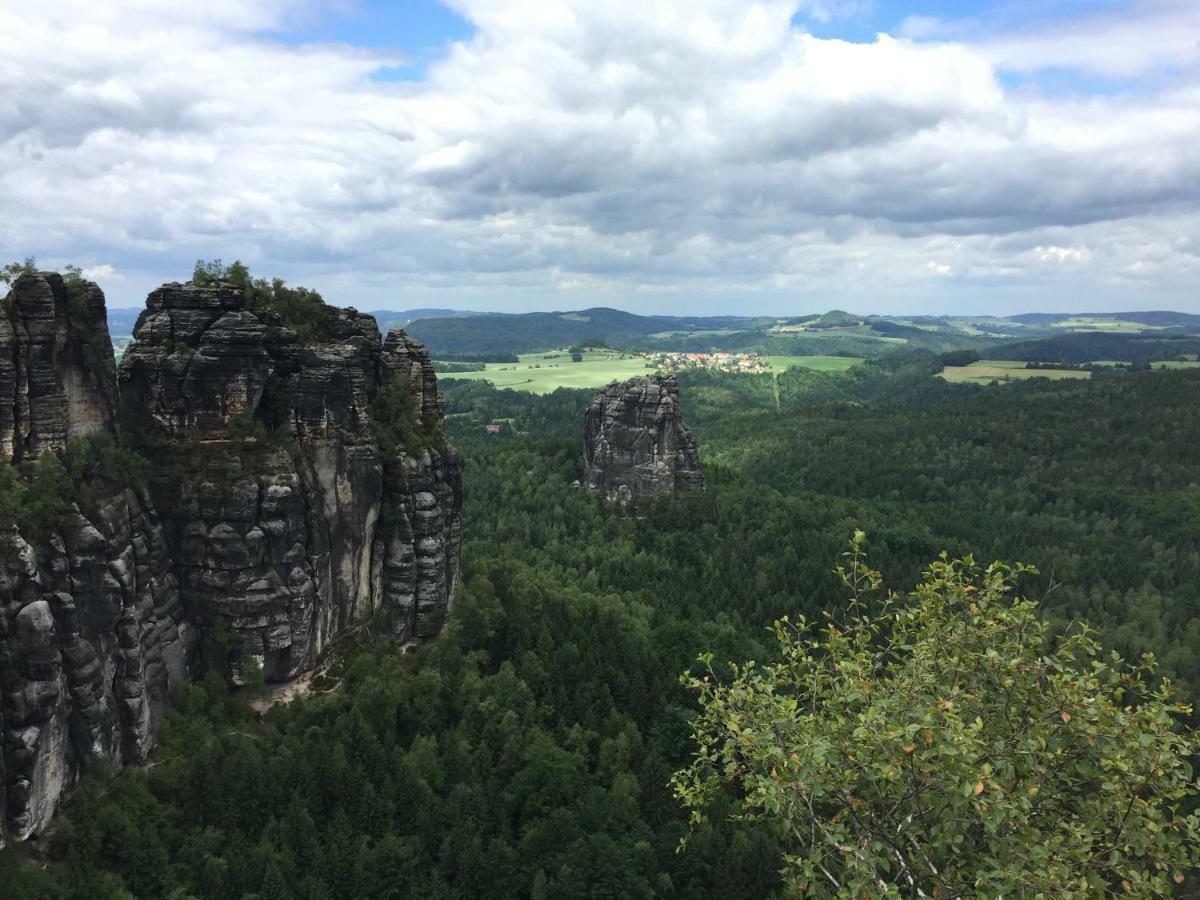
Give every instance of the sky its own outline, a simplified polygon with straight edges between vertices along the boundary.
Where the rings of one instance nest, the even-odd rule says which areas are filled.
[[[1200,312],[1200,2],[1196,0],[293,0],[53,0],[0,0],[0,263],[33,255],[43,269],[75,263],[104,288],[111,306],[137,307],[159,282],[187,279],[197,259],[243,260],[256,273],[319,289],[330,302],[367,309],[430,307],[509,311],[611,307],[662,314],[799,314],[836,308],[884,314],[1171,309]]]

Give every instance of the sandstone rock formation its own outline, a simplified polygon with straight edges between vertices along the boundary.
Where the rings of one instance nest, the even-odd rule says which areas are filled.
[[[584,482],[588,488],[602,492],[625,503],[637,495],[670,495],[681,485],[704,487],[704,480],[694,439],[684,423],[678,400],[678,385],[673,377],[645,376],[611,384],[595,397],[586,414],[583,428]]]
[[[268,680],[286,680],[313,666],[337,636],[367,621],[403,640],[437,635],[444,623],[457,577],[462,493],[459,458],[444,438],[442,405],[424,346],[395,330],[383,341],[372,317],[338,309],[321,339],[303,342],[274,315],[249,311],[240,288],[172,283],[152,292],[117,373],[106,326],[103,294],[94,285],[43,274],[21,276],[0,306],[0,465],[15,464],[27,471],[40,454],[68,452],[79,439],[100,432],[137,442],[151,463],[145,487],[101,481],[47,534],[24,534],[0,523],[0,722],[3,732],[0,839],[21,840],[42,831],[86,758],[100,754],[118,767],[147,758],[170,690],[214,666],[239,682],[253,663]]]
[[[44,448],[62,452],[70,440],[103,430],[111,430],[115,421],[117,400],[113,355],[108,331],[104,295],[96,285],[76,279],[70,285],[57,273],[41,273],[19,277],[0,309],[0,459],[21,461],[36,458]]]

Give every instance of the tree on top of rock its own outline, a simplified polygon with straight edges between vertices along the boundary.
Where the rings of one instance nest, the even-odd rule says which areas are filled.
[[[247,266],[236,260],[227,266],[218,259],[209,261],[197,260],[191,282],[198,285],[228,283],[243,289],[248,309],[257,313],[272,313],[279,316],[285,326],[295,332],[301,345],[331,338],[337,319],[336,309],[326,304],[318,292],[302,287],[289,287],[281,278],[267,279],[253,277]]]

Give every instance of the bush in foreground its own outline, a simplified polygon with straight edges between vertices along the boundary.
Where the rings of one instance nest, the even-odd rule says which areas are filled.
[[[1200,821],[1192,810],[1199,792],[1189,761],[1200,741],[1178,723],[1191,709],[1174,700],[1169,682],[1158,679],[1152,656],[1131,667],[1114,655],[1106,657],[1085,627],[1054,640],[1032,601],[1010,598],[1015,578],[1029,569],[940,557],[911,596],[879,595],[880,577],[863,562],[863,534],[857,533],[840,574],[852,593],[847,613],[821,623],[779,621],[775,627],[783,661],[773,665],[740,667],[727,685],[710,674],[686,678],[704,707],[693,728],[698,748],[690,765],[675,775],[675,790],[699,823],[711,798],[727,784],[738,790],[742,816],[777,823],[790,845],[783,871],[793,889],[808,895],[898,896],[1093,896],[1107,893],[1168,894],[1196,862]]]

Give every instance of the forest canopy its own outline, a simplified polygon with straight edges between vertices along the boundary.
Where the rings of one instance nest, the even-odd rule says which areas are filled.
[[[840,374],[791,371],[773,380],[702,372],[680,378],[680,402],[699,443],[708,491],[618,510],[579,488],[579,426],[593,392],[562,390],[541,396],[444,378],[450,439],[464,452],[467,502],[461,586],[446,635],[411,654],[369,635],[342,647],[332,692],[259,715],[215,678],[187,690],[167,727],[153,767],[80,786],[48,841],[49,869],[0,862],[0,897],[184,897],[574,897],[761,898],[782,896],[799,850],[775,822],[741,818],[743,797],[729,786],[712,785],[699,823],[672,793],[671,778],[694,761],[693,734],[703,710],[679,673],[731,686],[749,661],[758,673],[787,659],[771,623],[845,615],[848,592],[829,568],[857,528],[871,534],[871,571],[906,593],[938,557],[1025,560],[1039,568],[1021,575],[1021,595],[1036,603],[1036,619],[1008,593],[994,604],[998,658],[1021,666],[1022,679],[1042,664],[1011,644],[1012,621],[1046,642],[1038,659],[1087,656],[1072,622],[1089,621],[1104,649],[1105,676],[1077,670],[1109,691],[1113,649],[1138,665],[1149,650],[1190,701],[1200,684],[1199,521],[1200,421],[1194,414],[1200,372],[1145,373],[1096,382],[1032,382],[997,388],[948,384],[932,376],[938,357],[911,353]],[[1028,783],[967,742],[944,793],[973,817],[962,839],[983,847],[994,784],[1028,790]],[[1098,701],[1102,722],[1056,702],[1046,706],[1045,736],[1074,742],[1109,741],[1121,713]],[[948,742],[925,743],[925,728],[973,728],[965,699],[948,711],[916,703],[916,736],[898,742],[939,759]],[[1141,766],[1150,756],[1135,710],[1128,749],[1118,742],[1111,757]],[[1172,868],[1178,857],[1154,848],[1165,867],[1147,877],[1195,884],[1195,872]],[[1079,809],[1111,819],[1104,798],[1084,796]],[[966,591],[943,586],[934,591],[948,611]],[[988,650],[968,643],[957,654],[983,664]],[[1164,767],[1165,787],[1178,790],[1180,769]],[[513,427],[491,435],[483,425],[509,419]],[[914,619],[913,646],[929,645]]]

